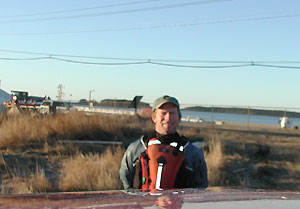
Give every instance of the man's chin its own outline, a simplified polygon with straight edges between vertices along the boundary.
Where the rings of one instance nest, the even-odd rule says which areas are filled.
[[[168,134],[172,134],[176,132],[176,129],[172,127],[169,127],[165,129],[165,132]]]

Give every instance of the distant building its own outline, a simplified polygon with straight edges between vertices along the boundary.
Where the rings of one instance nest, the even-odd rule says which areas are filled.
[[[6,92],[1,89],[0,90],[0,114],[5,114],[7,111],[6,106],[2,103],[6,102],[5,103],[9,101],[9,99],[10,101],[12,96]]]
[[[11,100],[11,94],[8,93],[1,89],[0,90],[0,104],[4,103],[2,102],[6,102],[10,100]]]

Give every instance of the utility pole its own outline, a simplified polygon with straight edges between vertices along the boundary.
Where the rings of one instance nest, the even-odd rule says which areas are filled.
[[[90,90],[89,93],[89,102],[91,102],[91,96],[92,92],[95,92],[94,88],[93,90]]]
[[[247,127],[249,130],[250,117],[250,107],[248,107],[248,112],[247,123]]]
[[[92,97],[91,96],[92,92],[95,92],[94,88],[93,90],[90,90],[89,93],[89,108],[90,110],[93,105],[92,100],[91,102]]]

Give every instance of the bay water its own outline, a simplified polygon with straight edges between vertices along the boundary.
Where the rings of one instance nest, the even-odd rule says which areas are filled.
[[[253,115],[228,113],[210,112],[195,111],[181,110],[182,116],[182,121],[198,121],[198,122],[202,121],[207,122],[218,121],[227,122],[257,124],[268,125],[279,126],[279,123],[280,117],[273,116]],[[114,113],[134,114],[135,110],[136,109],[130,108],[118,108],[110,107],[94,106],[90,111],[94,112],[92,111],[99,112],[96,110],[102,110],[103,112],[112,113],[110,110],[112,110],[116,112]],[[289,121],[289,125],[292,126],[300,126],[300,118],[293,118],[289,117],[288,119]],[[74,105],[74,106],[87,108],[88,110],[88,106],[84,105]]]
[[[211,121],[233,122],[240,123],[258,124],[267,125],[279,126],[279,123],[280,117],[272,116],[254,115],[226,113],[209,112],[191,111],[182,110],[182,118],[200,119],[208,122]],[[300,124],[300,118],[291,118],[289,117],[288,119],[290,123],[290,126],[299,126]]]

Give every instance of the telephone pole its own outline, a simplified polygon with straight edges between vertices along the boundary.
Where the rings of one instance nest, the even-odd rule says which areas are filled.
[[[95,92],[94,88],[93,90],[90,90],[89,93],[89,102],[91,102],[91,96],[92,92]]]
[[[91,101],[92,97],[91,96],[92,92],[95,92],[94,88],[93,90],[90,90],[89,93],[89,103],[88,101],[89,105],[89,109],[91,109],[93,106],[93,102]]]

